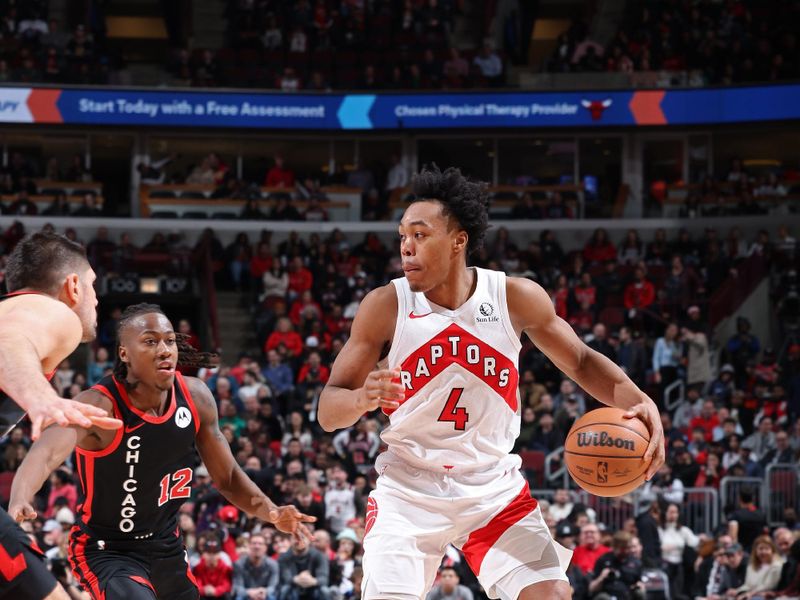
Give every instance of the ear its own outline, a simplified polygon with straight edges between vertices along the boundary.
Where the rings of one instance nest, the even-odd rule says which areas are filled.
[[[127,349],[121,343],[118,349],[118,355],[120,360],[124,363],[128,363],[127,354]]]
[[[66,303],[70,307],[77,305],[81,298],[80,279],[77,273],[70,273],[65,278],[62,283],[59,293],[59,299]]]
[[[453,237],[453,247],[454,253],[466,253],[469,238],[467,233],[463,230],[458,230]]]

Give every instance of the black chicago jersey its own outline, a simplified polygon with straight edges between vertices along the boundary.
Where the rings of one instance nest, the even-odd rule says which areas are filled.
[[[77,467],[81,484],[81,497],[77,521],[78,527],[91,537],[107,540],[141,540],[162,538],[176,531],[178,510],[190,496],[194,467],[197,463],[195,437],[200,425],[198,414],[185,381],[180,373],[176,372],[175,381],[169,395],[165,412],[161,416],[147,415],[133,406],[123,383],[108,375],[92,388],[109,398],[113,404],[115,414],[124,424],[108,447],[98,451],[76,449]]]

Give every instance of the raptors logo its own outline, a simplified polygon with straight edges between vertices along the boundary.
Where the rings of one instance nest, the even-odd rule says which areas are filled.
[[[377,503],[373,497],[369,497],[367,505],[365,525],[365,535],[368,534],[374,524],[378,514],[378,508]]]
[[[612,99],[606,99],[601,101],[597,100],[582,100],[581,105],[589,111],[593,120],[599,120],[605,110],[610,107],[612,103]]]

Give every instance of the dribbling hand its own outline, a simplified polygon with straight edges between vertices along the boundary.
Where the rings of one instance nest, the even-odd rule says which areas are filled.
[[[658,408],[652,399],[643,394],[641,400],[624,414],[624,418],[639,418],[647,427],[650,433],[650,440],[646,451],[642,460],[649,465],[647,470],[646,477],[647,482],[654,476],[665,461],[665,453],[664,432]]]
[[[32,423],[32,440],[37,440],[43,430],[54,423],[62,426],[77,425],[81,427],[88,428],[95,426],[105,429],[117,429],[122,427],[122,421],[109,417],[107,411],[99,407],[54,396],[50,398],[42,398],[32,403],[28,408],[28,415]]]
[[[400,382],[400,368],[394,369],[384,369],[371,372],[367,377],[363,386],[358,390],[357,407],[365,413],[379,408],[393,410],[397,409],[405,396],[404,386]]]

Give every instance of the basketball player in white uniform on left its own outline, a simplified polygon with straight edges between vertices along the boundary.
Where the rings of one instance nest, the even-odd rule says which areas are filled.
[[[366,412],[381,408],[390,416],[382,436],[389,449],[377,459],[378,483],[368,502],[362,592],[364,600],[422,600],[430,588],[447,544],[458,546],[489,596],[506,600],[558,600],[572,597],[565,572],[572,554],[553,540],[520,470],[520,458],[509,454],[520,427],[517,363],[523,331],[564,372],[600,401],[627,410],[626,418],[641,418],[652,435],[645,457],[648,480],[664,461],[663,432],[657,407],[614,363],[585,345],[566,322],[556,316],[550,298],[537,283],[488,270],[467,267],[467,255],[481,246],[488,224],[486,185],[467,181],[457,170],[424,169],[412,182],[417,199],[407,208],[399,226],[401,254],[405,276],[369,293],[361,303],[347,343],[338,356],[319,404],[319,423],[328,431],[353,425]],[[388,369],[373,370],[388,346]]]

